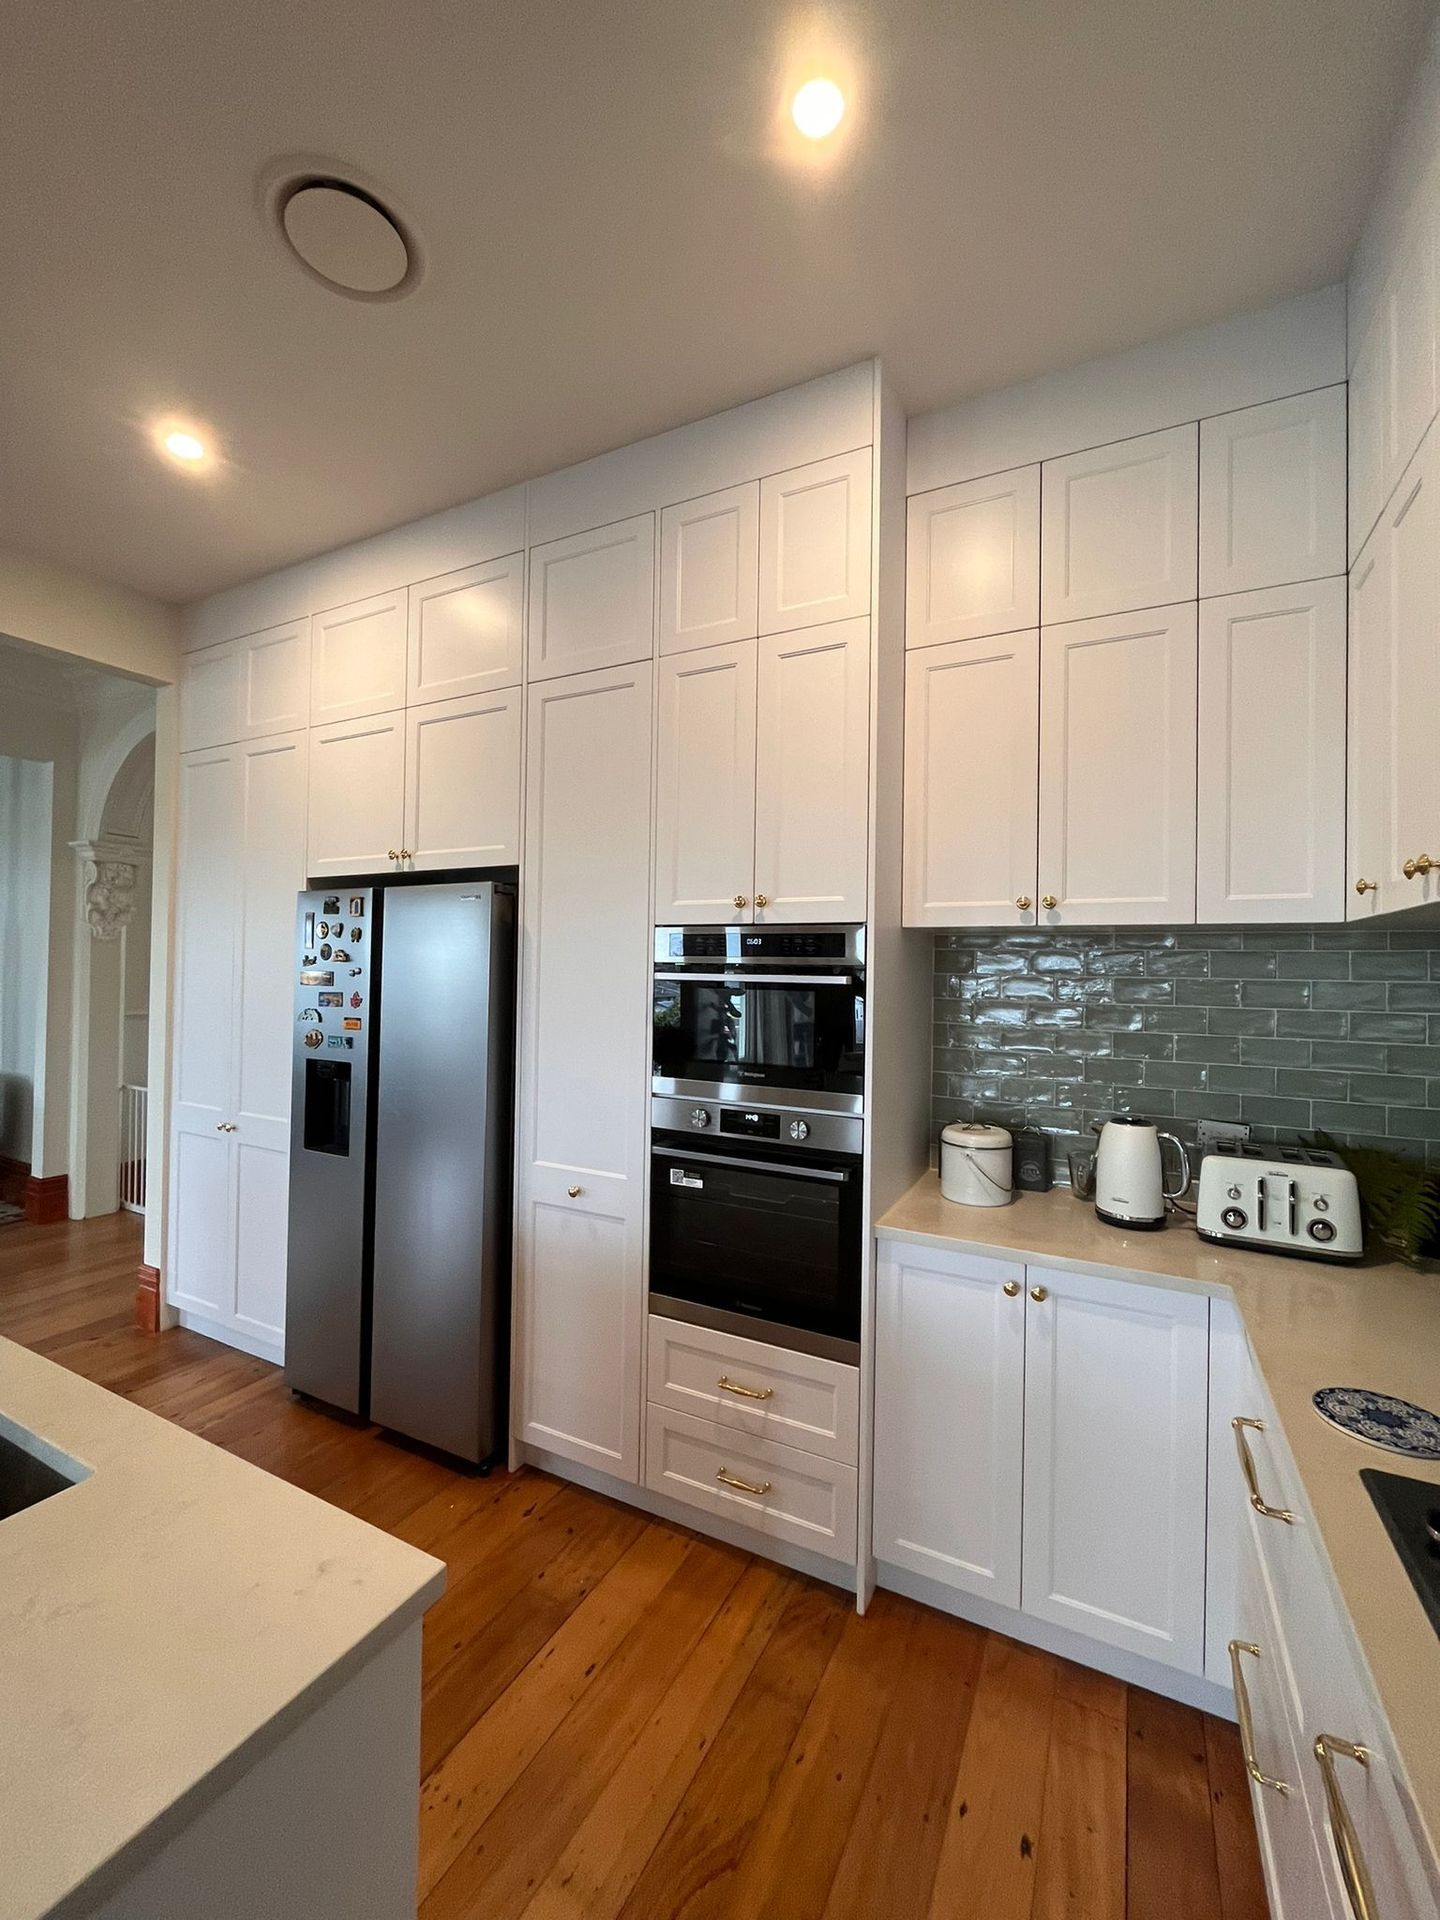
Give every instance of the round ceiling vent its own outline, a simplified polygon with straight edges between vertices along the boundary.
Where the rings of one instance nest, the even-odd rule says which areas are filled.
[[[285,248],[321,284],[349,298],[370,301],[394,300],[410,292],[420,276],[420,256],[412,228],[368,186],[334,172],[308,168],[301,171],[275,169],[263,194],[268,215]]]

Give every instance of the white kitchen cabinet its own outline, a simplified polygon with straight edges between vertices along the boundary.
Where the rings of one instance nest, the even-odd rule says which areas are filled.
[[[867,615],[870,609],[871,557],[871,449],[866,447],[763,479],[760,490],[760,557],[759,614],[761,634],[770,634]]]
[[[1023,1265],[944,1249],[882,1241],[877,1280],[875,1355],[874,1549],[878,1559],[1012,1608],[1020,1606],[1026,1304]]]
[[[296,894],[305,883],[304,808],[308,736],[297,732],[183,757],[180,764],[179,882],[176,908],[175,1079],[168,1298],[221,1337],[276,1358],[283,1343],[292,1021],[291,980]]]
[[[406,712],[404,841],[409,871],[518,864],[520,835],[522,695],[518,686],[414,707]]]
[[[862,921],[866,912],[869,740],[870,628],[867,617],[763,637],[758,645],[754,899],[755,919],[769,922]]]
[[[1408,237],[1397,259],[1392,279],[1381,304],[1380,316],[1386,365],[1381,441],[1382,497],[1388,502],[1434,417],[1437,397],[1435,320],[1434,238],[1429,221],[1423,221]]]
[[[405,703],[408,605],[405,588],[313,615],[311,623],[311,673],[310,722],[314,727],[384,713]]]
[[[651,1313],[649,1320],[647,1391],[652,1407],[667,1408],[725,1428],[856,1467],[859,1457],[859,1374],[856,1366]]]
[[[1200,426],[1200,594],[1207,597],[1319,579],[1346,571],[1346,387],[1339,385],[1205,419]]]
[[[905,701],[904,922],[911,927],[1035,925],[1039,755],[1039,635],[1031,631],[917,649],[907,656]]]
[[[1197,917],[1201,925],[1344,919],[1346,696],[1346,580],[1341,576],[1294,586],[1273,587],[1201,602],[1199,630],[1199,761],[1197,867]]]
[[[528,670],[531,681],[652,658],[654,650],[655,514],[644,514],[537,546],[530,549],[527,630]]]
[[[309,718],[309,622],[300,620],[198,651],[186,657],[180,685],[180,745],[183,752],[304,728]]]
[[[1039,621],[1040,519],[1040,467],[1033,465],[913,496],[907,502],[907,571],[905,640],[907,648],[946,644],[1036,627]]]
[[[405,703],[409,706],[487,693],[521,684],[523,673],[524,553],[515,553],[413,585],[408,591],[408,629]]]
[[[1042,471],[1041,618],[1045,624],[1123,613],[1193,599],[1197,592],[1197,426],[1187,425],[1103,446],[1044,463]]]
[[[742,923],[753,918],[755,830],[757,642],[744,640],[713,648],[662,655],[657,667],[656,920],[663,924]]]
[[[1022,1605],[1025,1613],[1192,1674],[1203,1672],[1207,1434],[1208,1300],[1198,1295],[1029,1265],[1025,1377],[1025,1464]]]
[[[1352,562],[1373,530],[1385,500],[1384,487],[1388,409],[1388,328],[1379,315],[1372,322],[1355,355],[1348,385],[1348,535]]]
[[[1351,770],[1349,906],[1354,918],[1440,901],[1440,759],[1434,747],[1434,716],[1440,709],[1440,650],[1435,639],[1440,611],[1440,442],[1433,426],[1383,512],[1352,572],[1349,677]]]
[[[661,519],[659,654],[663,655],[755,637],[758,631],[759,523],[759,482],[750,482],[663,509]]]
[[[526,1444],[632,1482],[639,1480],[645,1300],[644,1243],[648,1118],[652,667],[649,661],[532,685],[529,702],[526,816],[527,878],[523,905],[519,1111],[515,1365],[518,1433]]]
[[[311,876],[346,875],[395,870],[395,856],[404,845],[406,713],[400,709],[311,729],[307,865]]]
[[[1039,888],[1042,925],[1183,924],[1195,919],[1197,623],[1195,603],[1045,628],[1041,635]]]
[[[646,1423],[645,1484],[649,1491],[695,1507],[733,1525],[841,1563],[853,1571],[857,1529],[857,1472],[852,1466],[660,1406],[650,1406]]]

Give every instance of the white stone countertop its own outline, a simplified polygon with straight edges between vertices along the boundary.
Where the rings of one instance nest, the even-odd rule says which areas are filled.
[[[1392,1394],[1440,1412],[1440,1270],[1416,1272],[1398,1262],[1369,1260],[1354,1267],[1220,1247],[1199,1239],[1191,1224],[1173,1215],[1164,1231],[1125,1232],[1109,1227],[1067,1189],[1021,1194],[1006,1208],[968,1207],[945,1201],[933,1172],[917,1182],[876,1224],[879,1238],[950,1247],[1233,1299],[1296,1465],[1317,1534],[1405,1770],[1433,1872],[1440,1857],[1440,1640],[1358,1475],[1362,1467],[1375,1467],[1440,1483],[1440,1465],[1389,1454],[1342,1434],[1314,1413],[1311,1395],[1323,1386],[1351,1385]]]
[[[87,1479],[0,1522],[0,1920],[52,1920],[88,1913],[430,1605],[444,1589],[444,1564],[9,1341],[0,1340],[0,1432],[13,1439],[28,1432],[90,1470]]]

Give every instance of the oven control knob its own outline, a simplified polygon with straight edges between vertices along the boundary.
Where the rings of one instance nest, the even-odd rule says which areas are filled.
[[[705,1129],[710,1123],[710,1115],[707,1109],[703,1107],[694,1107],[691,1112],[690,1119],[692,1127],[699,1129]]]
[[[810,1132],[809,1124],[801,1118],[791,1121],[789,1128],[789,1135],[795,1142],[802,1142],[807,1138]]]

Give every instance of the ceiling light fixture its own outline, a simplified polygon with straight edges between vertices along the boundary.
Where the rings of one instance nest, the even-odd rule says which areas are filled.
[[[175,460],[185,465],[197,465],[207,459],[207,449],[204,443],[198,436],[183,430],[174,430],[165,434],[163,441],[164,450]]]
[[[811,140],[823,140],[837,128],[845,112],[845,96],[833,79],[817,78],[807,82],[798,89],[791,104],[791,115],[795,125],[802,135]]]

